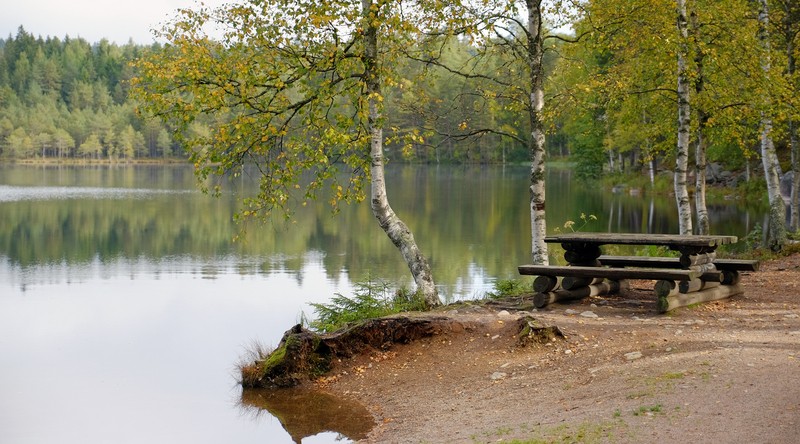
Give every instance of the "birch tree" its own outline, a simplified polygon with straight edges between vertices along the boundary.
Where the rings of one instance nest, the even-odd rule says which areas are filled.
[[[773,139],[773,118],[771,114],[771,100],[768,93],[762,93],[761,129],[760,140],[762,163],[764,170],[770,207],[767,246],[774,251],[780,250],[786,242],[787,236],[785,223],[786,211],[780,191],[780,167]],[[772,74],[771,47],[769,27],[770,23],[768,0],[757,0],[759,29],[758,34],[758,40],[761,46],[761,53],[760,60],[765,82],[770,82]]]
[[[177,129],[202,184],[210,177],[240,174],[245,165],[255,166],[259,174],[259,193],[243,198],[239,219],[265,219],[276,210],[290,216],[294,204],[306,204],[325,191],[334,210],[342,202],[360,201],[366,197],[364,182],[369,179],[372,210],[382,229],[403,255],[418,289],[430,307],[440,303],[429,264],[409,229],[389,206],[383,171],[384,89],[400,84],[392,59],[417,40],[425,19],[422,8],[397,0],[335,0],[327,3],[310,0],[247,0],[215,9],[184,10],[157,34],[169,42],[163,50],[139,60],[140,76],[132,83],[147,112],[160,116]],[[194,121],[203,122],[213,130],[207,134],[185,132]]]
[[[800,116],[798,109],[800,105],[800,81],[797,77],[796,62],[797,64],[798,39],[800,39],[800,4],[795,0],[775,0],[776,8],[781,16],[777,27],[781,43],[785,52],[786,66],[785,74],[788,86],[789,92],[783,96],[789,107],[787,121],[788,141],[791,157],[793,176],[792,189],[790,201],[790,228],[795,231],[800,230],[800,140],[797,127]]]
[[[706,154],[708,141],[707,130],[711,116],[706,106],[695,106],[697,118],[694,141],[695,151],[695,210],[697,217],[697,234],[705,235],[710,234],[710,223],[708,210],[706,202],[706,178],[707,158]],[[695,72],[694,81],[694,87],[696,102],[703,97],[705,90],[705,75],[704,64],[707,52],[701,43],[701,35],[700,25],[697,13],[693,10],[690,14],[690,27],[694,51]]]
[[[689,57],[688,36],[688,25],[686,0],[677,0],[677,24],[679,43],[679,47],[677,55],[677,91],[678,109],[676,163],[674,174],[674,190],[678,209],[679,223],[679,233],[683,235],[692,234],[692,214],[687,184],[687,178],[689,147],[691,127],[689,81],[687,62]]]
[[[546,229],[545,163],[546,159],[545,138],[544,92],[545,68],[545,39],[558,38],[544,27],[545,0],[507,0],[498,2],[452,2],[452,13],[462,25],[451,37],[467,40],[473,45],[475,56],[460,66],[445,65],[431,56],[423,56],[418,60],[426,65],[432,64],[467,83],[477,100],[489,109],[501,110],[505,113],[515,113],[519,116],[518,123],[512,127],[505,125],[492,125],[493,121],[481,122],[464,121],[456,134],[450,134],[451,138],[462,139],[489,134],[499,135],[527,146],[530,162],[529,202],[531,225],[531,251],[533,264],[545,264],[549,263],[547,245],[544,241]],[[551,17],[563,13],[565,2],[549,2]],[[446,48],[446,43],[436,43],[441,48]]]
[[[529,114],[531,133],[529,149],[531,161],[530,188],[531,231],[532,237],[532,259],[534,264],[549,264],[547,245],[544,241],[546,233],[545,209],[546,205],[545,186],[545,162],[546,158],[545,135],[542,113],[544,105],[543,72],[543,27],[542,0],[526,0],[527,18],[527,45],[526,58],[530,80],[530,95]]]

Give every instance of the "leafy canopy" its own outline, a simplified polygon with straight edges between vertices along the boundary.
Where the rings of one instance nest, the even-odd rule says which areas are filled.
[[[335,0],[329,2],[278,0],[268,2],[250,0],[243,3],[215,9],[182,10],[158,35],[169,42],[162,51],[137,61],[141,75],[134,80],[134,89],[147,111],[163,118],[176,128],[203,184],[212,175],[240,174],[244,165],[256,165],[260,178],[259,193],[244,200],[243,217],[267,217],[275,208],[291,214],[290,202],[313,200],[324,186],[330,187],[330,203],[334,208],[342,201],[364,199],[363,181],[369,174],[368,136],[362,37],[363,18],[361,1]],[[408,33],[402,28],[393,28],[393,42],[401,42]],[[208,127],[211,131],[191,131],[196,122]],[[373,18],[388,26],[388,17],[373,13]],[[392,77],[387,75],[383,81],[391,85]]]

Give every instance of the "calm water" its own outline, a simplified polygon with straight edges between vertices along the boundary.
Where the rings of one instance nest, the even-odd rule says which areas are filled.
[[[216,199],[196,192],[191,169],[181,166],[96,167],[40,167],[0,165],[0,442],[29,443],[292,442],[299,430],[285,425],[291,412],[272,415],[265,411],[280,403],[249,395],[244,400],[235,380],[235,365],[253,340],[272,345],[304,314],[310,315],[309,302],[325,302],[335,293],[349,294],[353,282],[373,277],[410,285],[407,270],[397,252],[377,226],[366,204],[346,208],[335,218],[324,205],[299,212],[295,222],[248,227],[243,243],[230,241],[242,228],[231,221],[238,191],[251,185],[245,182],[232,183],[222,197]],[[422,249],[429,255],[442,294],[449,300],[481,296],[499,278],[516,277],[516,266],[529,261],[530,237],[526,167],[424,167],[392,167],[387,177],[392,206],[410,225]],[[569,170],[556,170],[548,178],[548,222],[551,228],[585,213],[599,217],[584,231],[676,232],[673,199],[610,193],[570,180]],[[712,208],[713,232],[744,236],[764,215],[729,202]],[[341,437],[324,427],[303,425],[300,429],[315,435],[302,442],[335,442]],[[338,428],[345,436],[358,428]]]

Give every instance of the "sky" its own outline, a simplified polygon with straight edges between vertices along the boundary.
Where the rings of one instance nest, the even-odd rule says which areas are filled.
[[[105,38],[112,42],[122,45],[131,39],[138,44],[149,44],[155,41],[150,30],[174,16],[177,9],[197,5],[196,0],[5,0],[0,15],[0,38],[16,36],[19,26],[23,26],[27,32],[36,37],[80,37],[91,43],[96,43]],[[231,2],[224,0],[203,0],[206,6],[216,6]]]

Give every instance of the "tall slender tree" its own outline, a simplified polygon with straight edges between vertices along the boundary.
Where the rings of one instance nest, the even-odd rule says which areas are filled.
[[[692,234],[692,214],[687,184],[687,178],[691,125],[690,92],[689,75],[687,66],[689,55],[688,32],[688,20],[686,0],[677,0],[677,26],[679,39],[677,57],[677,91],[678,109],[676,163],[674,174],[674,190],[678,209],[679,225],[679,233],[685,235]]]
[[[783,199],[780,190],[780,166],[773,139],[773,119],[769,94],[765,92],[761,97],[761,132],[760,137],[762,164],[764,169],[770,207],[767,246],[776,251],[781,249],[786,242],[787,238],[785,221],[786,211]],[[761,46],[761,53],[760,60],[765,82],[770,82],[772,75],[769,4],[767,0],[757,0],[759,25],[758,40]]]
[[[544,126],[542,112],[544,106],[543,27],[542,0],[526,0],[527,20],[527,46],[526,57],[530,86],[530,95],[529,114],[531,133],[529,149],[531,162],[530,187],[530,199],[532,248],[533,264],[545,264],[549,263],[547,246],[544,240],[546,233],[546,223],[545,169],[546,151]]]
[[[291,214],[293,202],[314,200],[327,187],[331,205],[364,199],[363,180],[371,180],[371,205],[379,224],[404,257],[420,293],[431,307],[440,303],[430,267],[410,231],[389,206],[383,171],[384,90],[400,83],[393,58],[417,41],[426,21],[425,10],[402,0],[337,0],[329,3],[310,0],[246,1],[215,9],[185,10],[159,34],[170,43],[161,51],[139,61],[141,76],[134,80],[135,90],[149,112],[162,117],[179,129],[201,182],[212,176],[239,174],[243,166],[252,165],[260,172],[259,194],[245,198],[239,218],[265,218],[275,209]],[[213,130],[206,135],[184,131],[195,121],[205,123]],[[212,38],[204,31],[210,27],[219,29],[218,38]],[[431,10],[443,17],[440,8]]]

